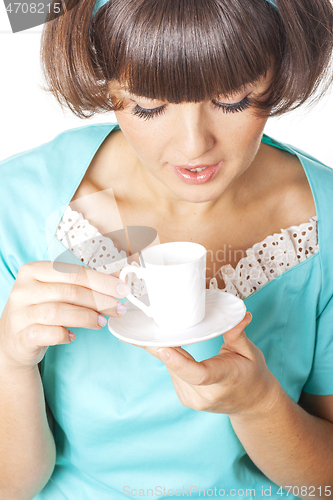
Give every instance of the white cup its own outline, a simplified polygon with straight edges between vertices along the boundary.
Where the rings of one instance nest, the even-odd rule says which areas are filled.
[[[204,319],[205,313],[206,273],[206,248],[200,244],[189,242],[171,242],[153,246],[143,251],[140,256],[141,267],[127,266],[120,272],[119,278],[124,281],[128,273],[135,273],[139,279],[144,279],[148,293],[150,305],[148,306],[136,298],[130,293],[125,297],[131,302],[142,310],[148,317],[152,317],[157,325],[162,329],[175,330],[183,330],[194,326]]]

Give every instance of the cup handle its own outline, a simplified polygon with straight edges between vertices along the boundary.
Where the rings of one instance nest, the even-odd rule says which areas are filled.
[[[145,271],[146,270],[141,267],[131,266],[125,266],[121,271],[119,277],[119,279],[125,282],[125,277],[130,273],[135,273],[139,279],[144,279],[145,275]],[[148,317],[152,317],[151,306],[148,306],[139,300],[131,293],[129,293],[126,297],[127,299],[142,310]]]

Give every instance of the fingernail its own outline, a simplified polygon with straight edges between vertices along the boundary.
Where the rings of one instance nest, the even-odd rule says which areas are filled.
[[[124,295],[124,296],[128,295],[131,291],[130,287],[128,285],[119,283],[116,287],[116,292],[120,295]]]
[[[160,349],[157,349],[158,354],[160,358],[163,362],[168,362],[171,358],[169,352],[162,348],[158,348]]]
[[[124,315],[126,313],[127,309],[122,303],[118,302],[117,305],[117,314],[120,315]]]
[[[106,325],[107,321],[107,320],[104,316],[100,315],[98,317],[98,322],[99,326],[104,327]]]
[[[71,332],[70,331],[69,336],[70,341],[73,341],[75,338],[75,334]]]

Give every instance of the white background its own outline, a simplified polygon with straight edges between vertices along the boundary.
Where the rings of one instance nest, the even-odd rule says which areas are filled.
[[[0,161],[12,155],[32,148],[52,139],[59,133],[65,130],[94,123],[109,122],[115,122],[114,113],[100,114],[88,119],[79,119],[68,110],[64,112],[54,98],[46,94],[39,86],[43,84],[40,68],[39,57],[41,27],[34,28],[18,33],[12,33],[3,2],[0,0],[0,65],[1,69],[0,86],[1,100],[0,123]],[[295,146],[307,152],[333,168],[333,129],[332,125],[333,105],[333,90],[318,104],[309,110],[305,107],[278,118],[272,118],[268,120],[265,131],[269,135],[281,141]]]

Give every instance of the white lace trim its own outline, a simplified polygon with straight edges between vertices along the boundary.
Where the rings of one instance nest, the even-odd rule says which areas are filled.
[[[298,226],[292,226],[266,238],[246,251],[246,256],[239,261],[235,269],[229,264],[221,267],[219,272],[225,283],[224,291],[231,293],[242,299],[246,298],[267,283],[295,265],[303,261],[318,251],[317,222],[317,216],[313,216],[309,221]],[[68,205],[57,228],[56,237],[68,248],[85,264],[91,268],[106,274],[110,274],[120,270],[128,264],[127,257],[124,251],[119,252],[110,238],[104,236],[79,213],[75,211]],[[145,295],[147,291],[143,280],[139,280],[134,273],[129,273],[129,281],[133,294],[137,297]],[[216,278],[211,278],[210,283],[210,288],[218,288]],[[130,265],[139,266],[135,261]]]
[[[128,264],[127,256],[125,251],[118,251],[111,239],[102,235],[88,220],[83,218],[82,214],[75,211],[68,205],[57,228],[56,237],[69,249],[85,264],[89,267],[105,274],[110,274],[119,271]],[[144,281],[138,279],[134,273],[128,273],[128,282],[131,286],[132,294],[136,297],[147,294]],[[132,261],[131,265],[139,267],[138,263]]]
[[[304,223],[298,226],[292,226],[286,229],[281,229],[281,232],[269,236],[246,251],[246,256],[239,261],[235,269],[229,264],[221,267],[219,271],[225,283],[225,291],[233,294],[242,299],[247,297],[262,287],[268,282],[276,278],[292,267],[306,259],[318,251],[317,222],[317,216],[310,217],[310,222]],[[214,277],[210,283],[210,288],[218,288],[216,279]]]

